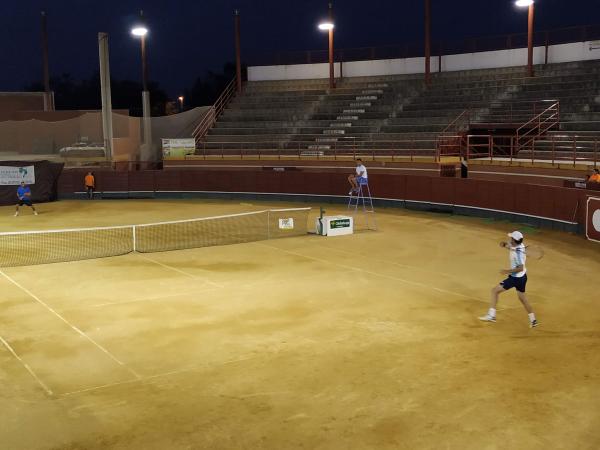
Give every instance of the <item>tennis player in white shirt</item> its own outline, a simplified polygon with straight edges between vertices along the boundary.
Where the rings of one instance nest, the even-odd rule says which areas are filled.
[[[510,242],[501,242],[500,246],[509,250],[510,269],[502,270],[501,273],[509,276],[491,290],[491,302],[489,311],[485,316],[479,317],[480,320],[488,322],[496,322],[496,308],[499,294],[509,290],[515,287],[519,299],[528,313],[531,328],[539,326],[532,308],[528,301],[526,294],[527,274],[527,270],[525,266],[526,258],[526,247],[523,243],[524,237],[522,233],[518,231],[514,231],[507,235],[511,238]]]
[[[363,185],[368,183],[368,176],[367,169],[359,157],[356,161],[356,175],[353,174],[348,176],[348,180],[351,186],[351,189],[348,195],[352,195],[353,193],[357,193],[359,190],[359,185],[363,183]]]

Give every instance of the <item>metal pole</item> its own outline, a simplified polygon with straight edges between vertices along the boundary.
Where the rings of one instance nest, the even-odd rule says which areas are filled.
[[[147,64],[146,49],[146,45],[145,36],[141,36],[141,48],[142,70],[143,91],[148,91],[148,71]]]
[[[103,135],[105,154],[108,161],[112,161],[113,128],[112,117],[112,105],[111,94],[110,75],[109,60],[108,33],[98,33],[100,71],[101,93],[102,117]]]
[[[334,68],[334,31],[333,26],[329,31],[329,75],[330,81],[329,85],[330,89],[335,89]],[[329,2],[329,15],[330,23],[333,24],[333,6],[332,2]]]
[[[534,2],[529,6],[528,21],[528,77],[534,77],[533,60],[533,47],[534,25]]]
[[[42,10],[41,15],[42,46],[43,60],[43,77],[45,94],[44,111],[54,111],[54,105],[52,99],[52,95],[50,89],[49,66],[48,40],[47,25],[47,19],[46,12]]]
[[[153,153],[152,144],[151,121],[151,110],[150,93],[148,89],[148,67],[147,60],[146,37],[145,35],[141,37],[142,74],[143,90],[142,95],[143,117],[143,127],[144,149],[141,156],[142,160],[146,161],[155,159]],[[140,16],[143,22],[143,11],[140,11]]]
[[[240,19],[240,14],[238,9],[234,10],[235,32],[235,40],[236,62],[236,86],[238,94],[242,92],[242,81],[241,58],[241,47],[240,40],[241,42]]]
[[[548,64],[549,56],[549,33],[550,32],[546,31],[545,36],[545,60],[544,65],[546,65]]]
[[[425,81],[428,86],[431,82],[431,0],[425,0]]]

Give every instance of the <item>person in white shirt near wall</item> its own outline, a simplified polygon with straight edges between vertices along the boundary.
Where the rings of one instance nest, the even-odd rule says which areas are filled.
[[[500,246],[509,250],[510,269],[500,271],[504,275],[509,276],[497,286],[492,289],[491,294],[491,302],[489,311],[485,316],[479,317],[480,320],[488,322],[496,322],[496,307],[498,300],[499,294],[515,287],[519,299],[528,313],[530,326],[532,328],[539,326],[532,308],[529,303],[526,295],[527,271],[525,266],[526,258],[526,247],[523,243],[524,237],[522,233],[518,231],[514,231],[508,235],[512,241],[508,242],[501,242]]]
[[[351,186],[351,189],[348,195],[352,195],[354,193],[358,193],[360,184],[364,185],[368,183],[368,177],[367,170],[360,158],[356,159],[356,175],[353,174],[348,176],[348,180]]]

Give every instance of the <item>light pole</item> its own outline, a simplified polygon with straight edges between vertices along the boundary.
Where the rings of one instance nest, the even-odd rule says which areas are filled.
[[[240,23],[240,12],[236,9],[234,12],[235,43],[236,70],[236,89],[238,94],[242,92],[242,83],[241,60],[241,46],[240,42],[241,38]]]
[[[329,57],[328,55],[329,63],[329,85],[330,89],[335,89],[334,68],[334,32],[333,11],[333,7],[331,1],[329,4],[329,21],[319,24],[318,28],[322,31],[328,31],[329,35]]]
[[[425,0],[425,81],[428,86],[431,82],[431,0]]]
[[[146,37],[148,33],[147,27],[141,23],[130,30],[133,36],[140,38],[141,46],[142,71],[143,85],[142,99],[143,107],[143,143],[144,143],[141,156],[144,161],[153,160],[151,122],[150,95],[148,88],[148,72],[146,54]],[[140,19],[143,20],[143,11],[140,11]]]
[[[100,74],[102,113],[102,120],[105,154],[108,161],[112,162],[113,133],[112,110],[111,90],[110,79],[108,34],[103,32],[98,33],[99,51]]]
[[[53,95],[50,89],[49,68],[48,43],[47,20],[47,16],[45,11],[41,11],[41,16],[42,42],[43,64],[43,76],[45,93],[44,102],[44,111],[54,111]]]
[[[528,77],[534,77],[533,60],[533,45],[534,23],[535,4],[534,0],[516,0],[515,5],[522,8],[528,8]]]
[[[182,112],[183,111],[184,99],[183,95],[178,97],[180,112]]]

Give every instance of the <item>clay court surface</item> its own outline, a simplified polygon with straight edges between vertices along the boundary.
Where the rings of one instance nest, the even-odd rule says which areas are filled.
[[[2,269],[0,279],[0,449],[499,449],[592,449],[600,447],[600,313],[599,302],[600,247],[577,236],[479,219],[397,210],[378,210],[379,231],[362,231],[352,236],[333,238],[308,236],[235,245],[45,265]],[[303,204],[139,200],[67,202],[40,205],[37,218],[26,207],[16,219],[12,207],[0,207],[0,231],[49,229],[130,224],[192,218]],[[530,243],[541,245],[547,253],[542,261],[529,261],[529,295],[542,326],[532,331],[514,292],[502,296],[496,325],[478,322],[477,316],[486,312],[490,288],[502,279],[498,272],[507,265],[507,254],[497,245],[507,231],[520,227]],[[319,205],[312,205],[311,228]],[[328,213],[344,209],[327,205]]]

